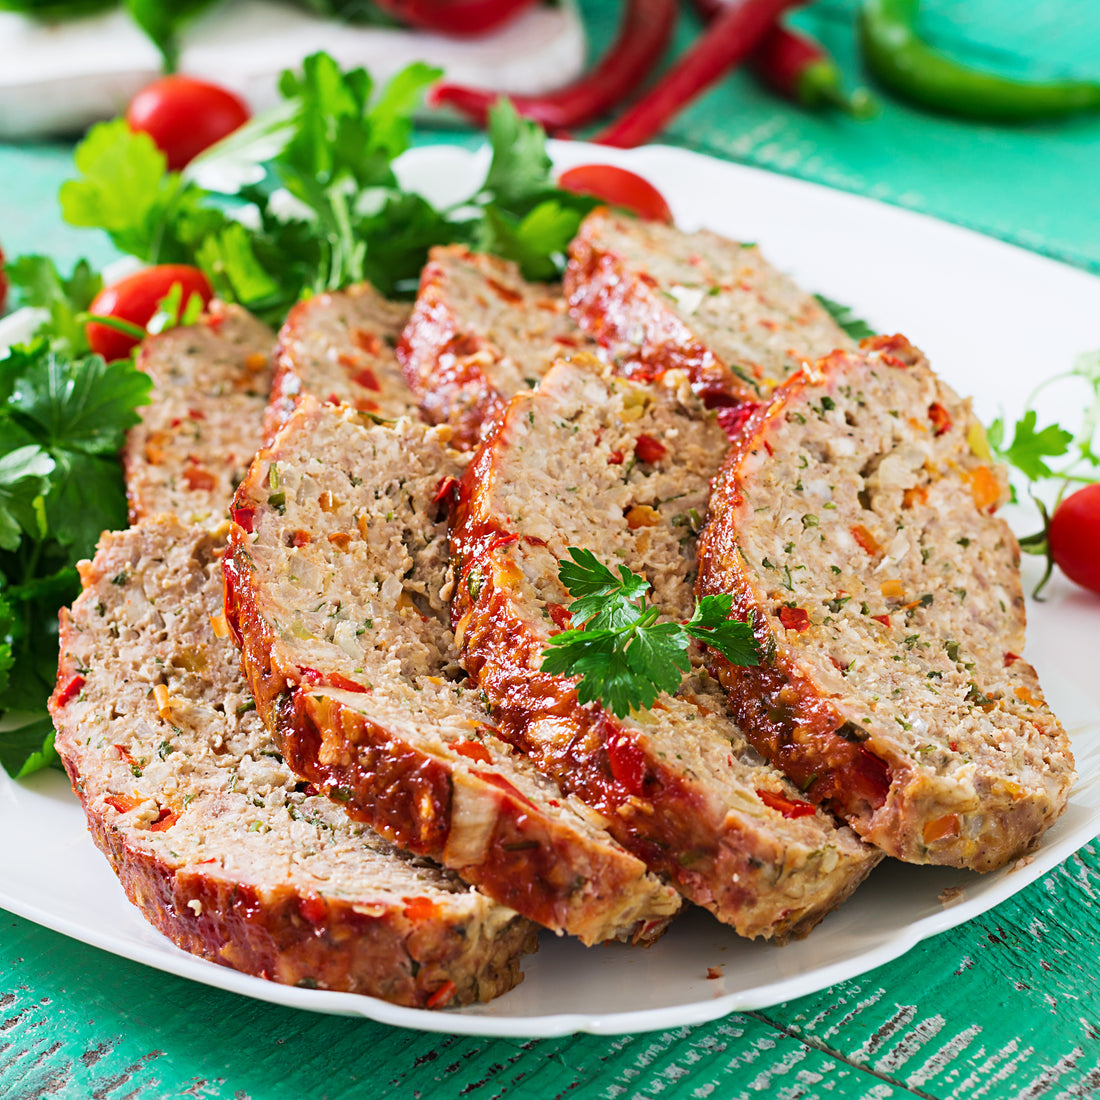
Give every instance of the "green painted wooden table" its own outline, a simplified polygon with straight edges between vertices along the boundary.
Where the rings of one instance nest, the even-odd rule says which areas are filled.
[[[7,1100],[47,1096],[148,1100],[161,1097],[489,1097],[695,1098],[712,1097],[843,1098],[1073,1098],[1100,1095],[1100,845],[1094,842],[1035,884],[983,917],[926,942],[892,964],[800,1000],[704,1025],[615,1038],[582,1035],[546,1040],[484,1039],[421,1033],[275,1007],[192,984],[82,945],[0,911],[0,1095]],[[871,123],[808,116],[768,97],[737,75],[683,116],[667,136],[674,143],[920,209],[1100,273],[1100,119],[1015,129],[952,123],[888,103]],[[926,0],[928,33],[948,48],[1008,71],[1099,74],[1100,6],[1092,0]],[[42,249],[69,261],[83,254],[101,263],[112,255],[104,242],[61,226],[53,197],[67,170],[69,149],[56,146],[0,147],[0,240],[10,254]],[[800,15],[854,69],[849,0],[823,0]],[[589,0],[582,5],[596,44],[608,40],[619,6]],[[421,141],[472,140],[468,135],[424,134]],[[697,27],[685,16],[679,36],[685,42]]]

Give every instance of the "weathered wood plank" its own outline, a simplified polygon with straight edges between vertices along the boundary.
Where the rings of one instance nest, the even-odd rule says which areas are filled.
[[[323,1100],[362,1095],[405,1097],[577,1097],[598,1100],[669,1097],[774,1098],[785,1100],[928,1097],[945,1100],[1087,1097],[1100,1092],[1100,987],[1092,976],[1100,915],[1089,906],[1100,886],[1100,858],[1094,845],[987,917],[926,943],[895,963],[816,995],[757,1013],[737,1014],[714,1024],[632,1036],[581,1035],[551,1040],[495,1040],[402,1031],[363,1021],[319,1016],[256,1002],[173,978],[81,945],[11,916],[0,917],[0,1095],[13,1099],[59,1096],[146,1100],[171,1095],[268,1100],[306,1096]]]

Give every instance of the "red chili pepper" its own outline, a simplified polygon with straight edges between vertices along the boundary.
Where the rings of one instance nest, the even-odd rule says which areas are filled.
[[[642,144],[657,135],[674,115],[747,56],[756,46],[771,25],[785,9],[793,5],[794,0],[744,0],[736,5],[724,6],[694,45],[681,55],[661,80],[619,118],[592,140],[606,145],[627,148]]]
[[[575,82],[545,95],[509,96],[518,113],[539,123],[550,131],[573,128],[595,120],[633,92],[652,71],[664,54],[671,39],[676,15],[676,0],[628,0],[616,40],[596,66]],[[479,126],[485,125],[489,108],[502,96],[500,92],[442,83],[429,92],[429,104],[450,106]]]
[[[794,819],[814,814],[816,809],[815,805],[799,800],[793,800],[781,795],[762,789],[757,789],[756,793],[766,805],[782,814],[785,818]]]
[[[754,52],[751,61],[753,70],[762,82],[786,98],[807,107],[834,106],[857,118],[867,118],[877,110],[874,98],[867,89],[858,88],[849,93],[844,88],[840,69],[830,54],[814,39],[777,21],[766,33]],[[704,20],[709,22],[729,6],[730,0],[693,0],[696,9]]]
[[[465,37],[477,36],[496,30],[534,5],[536,0],[438,0],[376,0],[377,6],[403,23],[439,33]]]
[[[752,69],[762,82],[786,98],[807,108],[834,107],[858,119],[870,118],[877,109],[874,98],[867,89],[859,87],[849,91],[844,87],[841,71],[832,56],[813,38],[776,22],[765,34],[752,57]]]

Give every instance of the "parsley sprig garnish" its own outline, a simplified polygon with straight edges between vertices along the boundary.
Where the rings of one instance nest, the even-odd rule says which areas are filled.
[[[699,601],[689,622],[660,621],[662,610],[647,603],[650,583],[621,564],[617,574],[600,562],[590,550],[569,547],[570,561],[559,562],[559,578],[575,599],[568,608],[573,621],[582,625],[553,636],[543,657],[542,671],[579,677],[578,698],[582,704],[597,701],[621,719],[633,709],[650,708],[661,692],[674,693],[691,666],[688,654],[691,638],[715,649],[736,665],[755,665],[760,660],[750,624],[728,618],[733,600],[729,595],[705,596]]]
[[[440,207],[403,186],[395,162],[410,146],[413,112],[440,70],[415,62],[379,88],[363,68],[343,70],[329,54],[307,56],[298,72],[284,72],[278,86],[284,100],[202,155],[182,173],[167,170],[165,157],[145,134],[133,134],[122,118],[94,126],[74,152],[78,176],[61,187],[62,213],[71,225],[103,229],[117,248],[150,264],[183,263],[201,267],[222,300],[237,302],[276,326],[300,297],[368,280],[387,297],[414,293],[429,247],[458,242],[517,261],[528,279],[551,279],[561,274],[568,244],[597,200],[557,189],[542,128],[518,115],[506,99],[493,108],[489,119],[490,165],[480,187],[454,204]]]
[[[1097,448],[1097,436],[1100,425],[1100,355],[1099,351],[1079,356],[1072,369],[1044,380],[1032,392],[1025,403],[1025,412],[1013,425],[1011,439],[1007,434],[1005,421],[999,417],[990,424],[987,434],[990,447],[996,456],[1023,476],[1025,488],[1042,516],[1042,528],[1033,534],[1019,539],[1023,552],[1046,557],[1046,569],[1033,594],[1038,597],[1052,573],[1054,562],[1050,552],[1048,537],[1050,516],[1070,488],[1100,480],[1100,452]],[[1075,432],[1056,424],[1037,429],[1038,417],[1034,405],[1042,392],[1054,385],[1068,383],[1084,388],[1083,415]],[[1047,500],[1035,493],[1036,489],[1047,494]],[[1013,498],[1018,498],[1017,487],[1013,485]]]

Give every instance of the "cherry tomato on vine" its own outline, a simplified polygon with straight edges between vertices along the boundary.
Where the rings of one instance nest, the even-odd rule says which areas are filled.
[[[571,168],[561,173],[557,181],[559,187],[567,191],[596,197],[616,206],[628,209],[644,219],[672,223],[672,214],[667,202],[661,193],[647,180],[633,172],[614,165],[600,164],[587,164]]]
[[[169,75],[154,82],[136,94],[126,111],[126,121],[131,131],[147,133],[166,156],[169,170],[179,170],[206,149],[239,128],[250,118],[249,108],[238,95],[220,86],[181,75]]]
[[[1054,561],[1067,576],[1078,585],[1100,594],[1100,482],[1085,486],[1063,499],[1056,508],[1050,522],[1048,534],[1049,549]]]
[[[158,305],[177,283],[181,288],[181,299],[184,304],[197,292],[206,306],[213,296],[213,291],[206,277],[199,269],[185,265],[163,265],[144,269],[100,291],[89,307],[88,313],[98,316],[110,317],[144,328],[155,313]],[[109,362],[127,357],[138,341],[131,336],[102,324],[91,322],[86,325],[87,338],[92,351],[103,356]]]

